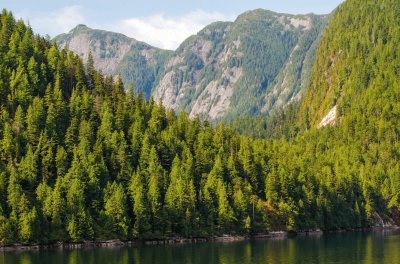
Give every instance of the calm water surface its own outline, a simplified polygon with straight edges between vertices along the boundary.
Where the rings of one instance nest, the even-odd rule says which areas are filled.
[[[34,252],[6,253],[0,253],[0,264],[76,264],[80,263],[91,264],[122,264],[126,263],[149,264],[157,263],[176,264],[182,263],[189,264],[211,264],[215,263],[228,264],[269,263],[305,263],[309,264],[318,263],[344,263],[348,264],[357,263],[383,263],[393,264],[400,263],[400,232],[376,231],[367,233],[340,233],[317,236],[303,236],[287,239],[225,243],[210,243],[164,246],[123,247],[125,248],[76,250],[58,250]]]

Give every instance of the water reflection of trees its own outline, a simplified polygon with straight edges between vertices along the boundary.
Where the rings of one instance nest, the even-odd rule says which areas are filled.
[[[78,264],[82,263],[89,264],[120,264],[131,263],[140,264],[155,263],[175,264],[179,263],[192,264],[241,264],[264,263],[276,264],[285,263],[319,263],[364,263],[368,264],[383,263],[400,263],[400,235],[392,232],[384,231],[377,231],[369,233],[354,232],[350,233],[336,233],[319,236],[299,236],[294,238],[275,240],[267,240],[224,243],[205,243],[180,245],[134,247],[75,250],[62,250],[10,253],[0,253],[0,264],[18,263],[23,264],[49,264],[55,263]]]

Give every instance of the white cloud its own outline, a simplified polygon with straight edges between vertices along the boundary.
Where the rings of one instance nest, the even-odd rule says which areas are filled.
[[[16,17],[18,17],[28,21],[34,30],[34,31],[39,33],[43,35],[48,34],[53,37],[61,33],[66,33],[78,24],[85,23],[85,18],[83,14],[83,9],[79,6],[67,6],[63,8],[53,11],[49,14],[41,13],[36,13],[24,12],[16,14]]]
[[[195,11],[179,17],[170,17],[163,14],[158,14],[146,17],[126,19],[126,20],[119,21],[115,27],[111,27],[111,30],[119,32],[136,39],[164,49],[176,49],[182,42],[184,40],[191,35],[195,34],[208,24],[217,21],[229,21],[233,19],[233,16],[228,16],[220,13],[212,12],[207,12],[200,10]]]
[[[162,13],[143,17],[137,17],[121,20],[103,22],[101,21],[89,21],[87,16],[89,11],[81,6],[76,5],[72,6],[67,6],[49,13],[26,11],[26,10],[16,14],[16,17],[21,18],[30,23],[34,31],[42,35],[49,34],[52,38],[59,34],[68,32],[78,24],[86,24],[90,27],[108,30],[121,33],[138,40],[143,41],[157,47],[167,49],[175,49],[189,36],[195,34],[207,25],[216,21],[230,21],[234,19],[233,15],[227,15],[216,12],[208,12],[201,10],[196,10],[181,16],[175,17],[169,16]]]

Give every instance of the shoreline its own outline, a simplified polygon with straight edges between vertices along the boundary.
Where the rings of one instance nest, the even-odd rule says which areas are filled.
[[[319,229],[294,232],[280,231],[273,231],[263,234],[261,233],[250,236],[246,235],[227,235],[204,238],[184,238],[178,237],[166,239],[152,240],[135,240],[123,241],[118,239],[101,241],[89,241],[77,243],[63,242],[59,242],[47,244],[29,244],[25,245],[21,244],[17,244],[0,245],[0,253],[30,251],[53,250],[60,250],[106,248],[112,248],[130,246],[141,246],[164,245],[175,245],[190,244],[214,242],[220,242],[224,243],[255,240],[282,239],[299,236],[321,236],[325,234],[348,232],[357,232],[383,230],[399,230],[400,227],[396,226],[389,227],[376,227],[345,230],[337,230],[323,231]]]
[[[49,250],[78,249],[108,248],[122,247],[127,246],[140,246],[163,245],[193,244],[199,243],[216,242],[230,242],[250,240],[251,238],[248,236],[232,236],[227,236],[204,238],[181,238],[179,237],[166,239],[154,240],[148,239],[150,240],[134,240],[124,241],[117,239],[101,241],[89,241],[76,243],[64,242],[59,242],[47,244],[28,244],[26,245],[18,244],[0,245],[0,253],[8,252],[29,251]]]
[[[266,234],[259,234],[254,236],[238,235],[227,235],[204,238],[186,238],[178,237],[166,239],[152,240],[153,239],[145,240],[135,240],[123,241],[118,239],[101,241],[90,241],[77,243],[63,242],[59,242],[48,244],[31,244],[26,245],[18,244],[0,245],[0,253],[8,252],[29,251],[49,250],[78,249],[108,248],[122,247],[127,246],[141,246],[164,245],[194,244],[198,243],[219,242],[233,242],[260,239],[268,239],[280,237],[285,239],[288,235],[288,232],[279,231],[281,232],[273,232]]]

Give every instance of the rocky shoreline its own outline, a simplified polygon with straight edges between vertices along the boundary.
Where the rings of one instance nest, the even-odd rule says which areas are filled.
[[[18,244],[0,245],[0,252],[25,251],[45,250],[52,249],[79,249],[102,248],[108,248],[126,246],[136,246],[159,245],[167,245],[184,244],[195,243],[218,242],[228,242],[243,241],[253,239],[264,239],[280,237],[282,238],[287,237],[288,233],[286,232],[281,231],[277,232],[273,232],[266,234],[258,234],[254,236],[228,235],[224,235],[219,237],[199,238],[182,238],[178,237],[174,238],[155,240],[138,240],[124,241],[116,239],[117,240],[97,241],[88,241],[80,243],[74,243],[60,242],[49,244],[38,244],[26,245]]]
[[[127,246],[135,246],[158,245],[162,245],[185,244],[194,243],[217,242],[228,242],[241,241],[251,239],[247,236],[231,236],[226,235],[221,237],[199,238],[174,238],[159,240],[138,240],[124,241],[117,239],[113,240],[101,241],[88,241],[80,243],[74,243],[60,242],[49,244],[34,244],[28,245],[16,244],[0,245],[0,252],[25,251],[47,250],[50,249],[79,249],[102,248],[107,248]]]
[[[233,235],[225,235],[216,237],[202,238],[184,238],[178,237],[166,239],[154,240],[137,240],[123,241],[118,239],[102,241],[89,241],[78,243],[59,242],[50,244],[32,244],[28,245],[16,244],[8,244],[6,245],[0,244],[0,252],[34,251],[45,250],[51,250],[55,249],[59,250],[68,249],[81,249],[104,248],[108,248],[128,246],[138,246],[161,245],[193,244],[197,243],[216,242],[231,242],[251,240],[276,239],[285,239],[289,237],[309,235],[320,236],[326,233],[357,231],[364,231],[367,229],[354,230],[323,231],[319,229],[309,230],[296,232],[274,231],[267,233],[256,234],[251,236]],[[398,226],[392,226],[390,227],[374,227],[366,230],[395,230],[400,229]]]

